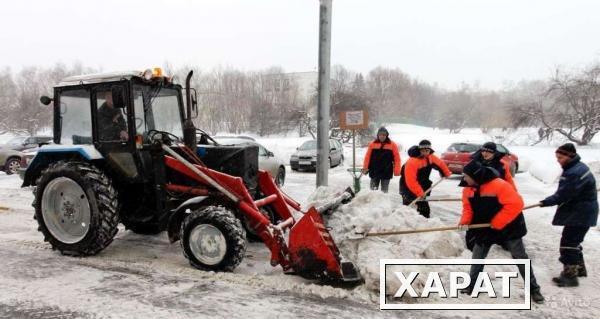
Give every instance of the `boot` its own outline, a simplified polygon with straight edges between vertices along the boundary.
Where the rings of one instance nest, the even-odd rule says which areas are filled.
[[[587,270],[585,267],[585,260],[583,260],[583,247],[579,246],[579,250],[581,251],[581,263],[580,261],[578,265],[577,263],[577,277],[587,277]]]
[[[539,288],[537,289],[532,289],[531,292],[531,298],[535,303],[539,304],[543,304],[545,300],[545,299],[541,293],[540,289]]]
[[[577,276],[580,277],[587,277],[587,271],[586,267],[584,263],[577,265]]]
[[[554,277],[552,280],[560,287],[575,287],[579,285],[577,276],[578,274],[578,265],[565,265],[564,268],[559,277]]]

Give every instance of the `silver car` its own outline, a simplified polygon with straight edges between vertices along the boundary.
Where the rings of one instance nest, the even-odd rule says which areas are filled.
[[[317,146],[317,140],[310,140],[305,142],[299,147],[295,153],[291,155],[290,164],[292,170],[296,171],[301,169],[304,170],[316,170]],[[329,139],[330,150],[328,159],[330,168],[343,164],[344,159],[342,143],[336,139]]]
[[[22,153],[18,151],[9,148],[3,147],[0,150],[0,170],[4,171],[5,173],[9,175],[18,173],[18,171],[21,166]]]
[[[39,146],[48,144],[52,143],[53,137],[51,136],[16,136],[8,141],[5,145],[2,145],[2,147],[12,149],[17,151],[21,151],[34,148],[38,148]]]
[[[276,184],[280,187],[284,185],[286,175],[285,162],[263,146],[255,141],[253,138],[244,136],[216,136],[212,138],[222,145],[238,145],[247,143],[258,146],[259,150],[258,159],[259,169],[269,172],[274,178]]]

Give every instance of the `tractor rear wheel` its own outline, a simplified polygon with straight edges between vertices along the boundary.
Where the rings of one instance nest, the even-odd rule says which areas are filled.
[[[181,243],[184,255],[193,267],[203,270],[218,271],[231,271],[237,267],[241,262],[244,256],[246,249],[246,233],[240,221],[229,208],[221,206],[208,206],[197,209],[184,218],[180,231]]]
[[[36,183],[34,204],[35,210],[34,217],[39,225],[38,229],[44,236],[44,240],[50,243],[53,248],[66,255],[79,256],[95,255],[109,245],[118,231],[119,215],[119,205],[117,193],[108,177],[96,167],[84,162],[66,162],[62,161],[53,164],[46,169]]]

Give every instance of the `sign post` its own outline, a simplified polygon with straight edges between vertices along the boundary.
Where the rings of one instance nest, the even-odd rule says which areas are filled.
[[[356,169],[356,143],[355,138],[357,129],[363,129],[368,128],[368,113],[364,110],[356,110],[354,111],[345,111],[340,113],[340,128],[344,130],[352,130],[352,146],[353,150],[352,163],[352,167],[349,171],[353,177],[354,185],[354,189],[355,193],[360,192],[360,179],[362,176],[362,169]]]

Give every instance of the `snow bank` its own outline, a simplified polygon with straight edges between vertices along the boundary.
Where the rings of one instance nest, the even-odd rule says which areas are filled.
[[[464,250],[464,244],[458,232],[437,232],[377,237],[372,237],[356,240],[355,231],[368,231],[402,230],[446,226],[437,218],[427,219],[421,216],[413,209],[402,205],[402,201],[400,195],[384,194],[380,192],[361,191],[351,203],[343,206],[326,218],[327,225],[332,228],[331,233],[344,257],[356,264],[365,280],[364,288],[369,292],[379,292],[379,260],[386,258],[422,259],[443,258],[455,258],[462,255]],[[320,204],[339,191],[323,188],[319,188],[310,199],[313,203]],[[390,291],[397,291],[396,280],[386,282]],[[423,286],[425,281],[417,279],[416,286]]]

